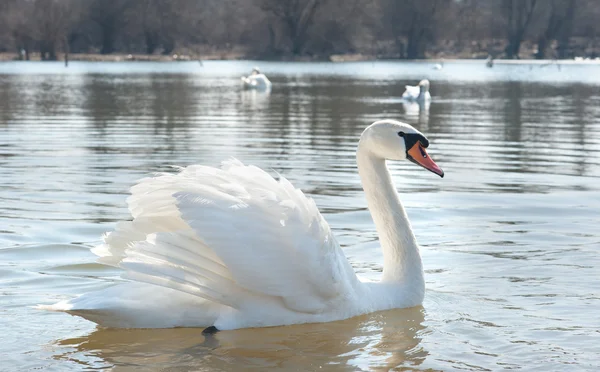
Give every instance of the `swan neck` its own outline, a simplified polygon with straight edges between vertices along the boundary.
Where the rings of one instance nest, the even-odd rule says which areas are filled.
[[[359,144],[357,155],[358,170],[366,197],[368,206],[378,233],[383,252],[384,262],[382,281],[399,282],[415,287],[424,287],[422,263],[417,243],[409,222],[408,217],[400,201],[384,159],[377,156]]]

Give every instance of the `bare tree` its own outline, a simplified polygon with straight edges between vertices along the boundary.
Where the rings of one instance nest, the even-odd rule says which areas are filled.
[[[261,7],[264,11],[270,13],[282,27],[289,38],[291,53],[295,55],[302,55],[307,39],[307,31],[312,22],[317,9],[324,4],[327,0],[288,0],[284,1],[276,0],[263,0]],[[272,25],[269,25],[271,40],[271,45],[275,44],[275,38],[276,32]]]
[[[101,35],[101,48],[100,52],[103,54],[109,54],[115,52],[115,44],[118,34],[119,28],[123,20],[123,15],[126,9],[132,5],[132,0],[112,0],[108,1],[102,0],[92,0],[89,5],[89,17],[99,26]]]
[[[572,31],[575,12],[576,0],[547,0],[541,4],[541,11],[545,11],[546,21],[545,27],[538,38],[538,51],[535,58],[542,59],[546,58],[550,42],[554,40],[558,40],[558,52],[561,58],[564,58],[567,50],[570,36]]]
[[[435,32],[434,28],[436,23],[436,18],[439,14],[441,10],[450,6],[450,1],[446,0],[408,0],[404,1],[390,0],[381,0],[382,4],[382,9],[384,22],[388,25],[397,48],[400,58],[413,59],[424,58],[427,43],[433,41]]]
[[[33,2],[25,2],[17,0],[7,0],[2,3],[2,12],[0,12],[0,22],[5,28],[5,32],[9,33],[8,39],[11,44],[10,49],[15,48],[18,54],[18,59],[30,60],[30,54],[35,44],[35,40],[36,26],[34,20],[35,7]]]
[[[505,52],[507,58],[519,58],[520,47],[526,32],[532,20],[537,3],[537,0],[502,0],[502,11],[507,23],[507,39],[508,43]]]
[[[594,0],[272,0],[0,0],[0,52],[17,51],[20,58],[28,59],[31,51],[40,50],[44,59],[55,59],[59,51],[69,49],[74,52],[171,54],[231,51],[254,57],[273,55],[327,57],[331,54],[356,53],[413,59],[436,55],[476,56],[490,52],[495,56],[504,53],[509,58],[518,58],[522,42],[538,43],[538,58],[550,57],[550,50],[560,59],[576,55],[594,57],[600,55],[600,1]]]
[[[75,4],[70,0],[36,0],[33,5],[35,9],[34,16],[36,27],[36,38],[38,42],[42,60],[57,60],[57,52],[58,48],[65,48],[66,40],[68,32],[73,22],[73,18],[75,14]]]
[[[141,30],[145,43],[147,54],[153,54],[157,48],[162,46],[164,54],[171,54],[175,46],[175,42],[180,24],[180,11],[181,7],[184,3],[180,0],[139,0],[131,10],[136,13],[131,16],[141,18]]]
[[[371,33],[367,24],[370,20],[366,13],[372,10],[372,0],[329,0],[320,6],[319,11],[315,13],[311,26],[307,31],[305,47],[305,53],[324,57],[332,54],[347,53],[357,53],[357,45],[370,45],[373,39]]]

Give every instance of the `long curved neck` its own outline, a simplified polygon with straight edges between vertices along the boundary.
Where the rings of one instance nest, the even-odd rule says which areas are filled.
[[[359,144],[357,155],[358,170],[366,196],[368,206],[375,224],[383,251],[384,263],[382,282],[393,282],[407,284],[413,287],[423,287],[424,283],[422,263],[417,243],[409,222],[408,217],[399,199],[384,159],[376,156]]]

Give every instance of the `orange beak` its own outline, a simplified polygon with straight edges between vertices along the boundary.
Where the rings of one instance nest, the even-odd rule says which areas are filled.
[[[444,173],[442,169],[430,158],[425,149],[420,142],[416,142],[411,149],[407,151],[408,159],[413,162],[434,173],[440,176],[440,177],[444,177]]]

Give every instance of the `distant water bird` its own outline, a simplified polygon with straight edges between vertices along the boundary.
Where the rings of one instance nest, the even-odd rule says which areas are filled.
[[[265,75],[261,73],[258,67],[254,67],[251,73],[248,77],[241,77],[242,85],[244,89],[252,89],[259,90],[263,91],[270,90],[272,85],[269,79]]]
[[[207,327],[203,333],[240,328],[335,321],[381,310],[418,306],[423,301],[425,289],[424,273],[418,245],[386,164],[386,160],[410,161],[442,177],[444,173],[426,152],[430,142],[423,134],[408,124],[392,120],[380,120],[363,130],[356,152],[357,163],[368,206],[379,234],[383,255],[383,272],[381,282],[360,279],[346,257],[330,227],[319,211],[314,201],[281,176],[278,180],[256,166],[248,166],[235,159],[224,162],[220,168],[192,164],[175,174],[164,174],[144,179],[132,188],[128,203],[133,219],[118,223],[114,231],[105,236],[104,243],[92,251],[100,256],[100,262],[125,269],[124,276],[137,282],[125,283],[42,308],[78,315],[106,327],[153,328],[190,327]]]
[[[492,68],[494,64],[494,62],[493,57],[490,55],[489,54],[486,60],[486,65],[488,68]]]
[[[441,58],[440,62],[433,65],[432,69],[436,70],[440,70],[444,68],[444,58]]]
[[[417,86],[413,86],[405,85],[405,91],[402,96],[403,99],[409,101],[424,102],[428,102],[431,100],[431,96],[429,92],[430,85],[429,80],[425,79],[421,80]]]

